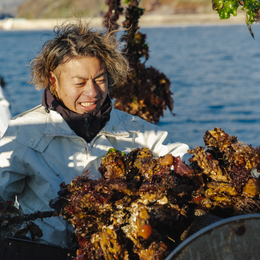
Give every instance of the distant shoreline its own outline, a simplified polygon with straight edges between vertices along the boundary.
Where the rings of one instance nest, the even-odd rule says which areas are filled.
[[[245,24],[245,18],[244,13],[239,13],[237,17],[232,17],[226,20],[220,20],[217,13],[211,13],[207,14],[184,14],[162,15],[144,15],[140,18],[139,23],[140,26],[150,27],[161,26],[183,26],[206,25],[224,25],[241,24]],[[69,19],[34,19],[30,20],[28,19],[10,18],[8,19],[0,20],[0,29],[5,30],[28,30],[47,29],[51,29],[55,26],[60,24]],[[102,27],[103,18],[101,17],[99,18],[84,18],[84,20],[90,21],[93,27]],[[121,25],[124,18],[123,16],[118,20],[118,24]]]

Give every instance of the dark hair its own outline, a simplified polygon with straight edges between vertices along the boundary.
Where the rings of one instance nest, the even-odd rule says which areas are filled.
[[[31,78],[30,83],[35,85],[37,89],[47,88],[49,86],[53,94],[53,90],[49,80],[49,72],[54,70],[61,64],[63,64],[74,58],[81,57],[96,57],[105,64],[108,75],[109,89],[113,86],[126,81],[129,69],[128,61],[120,51],[118,44],[115,38],[115,33],[106,31],[90,29],[89,24],[83,24],[83,20],[76,20],[76,22],[66,22],[59,26],[54,27],[54,31],[55,37],[45,43],[37,56],[31,61],[30,66]]]

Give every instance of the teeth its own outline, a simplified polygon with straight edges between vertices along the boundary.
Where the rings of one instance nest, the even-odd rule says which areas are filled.
[[[81,105],[87,107],[87,106],[91,106],[95,104],[95,102],[91,102],[93,103],[81,103]]]

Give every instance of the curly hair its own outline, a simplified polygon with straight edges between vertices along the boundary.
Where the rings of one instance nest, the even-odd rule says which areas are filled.
[[[78,19],[76,23],[70,22],[66,22],[59,26],[54,27],[54,31],[55,37],[45,43],[37,56],[31,61],[30,66],[31,79],[29,83],[34,84],[37,90],[49,87],[52,94],[56,94],[49,80],[49,72],[54,70],[61,64],[63,64],[74,58],[87,57],[95,57],[105,64],[107,70],[109,89],[113,86],[126,81],[129,69],[128,61],[121,52],[118,44],[115,38],[115,33],[102,30],[92,30],[86,22],[84,25],[83,21]]]

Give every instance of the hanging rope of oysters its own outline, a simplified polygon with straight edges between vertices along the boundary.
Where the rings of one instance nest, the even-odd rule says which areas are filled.
[[[124,32],[120,40],[124,45],[122,52],[127,58],[129,62],[131,70],[129,75],[128,80],[125,84],[114,86],[110,93],[110,97],[115,99],[114,107],[127,113],[139,116],[147,121],[157,124],[164,111],[168,107],[171,113],[173,109],[173,100],[171,96],[172,94],[170,90],[170,80],[162,73],[152,67],[146,67],[145,64],[149,57],[149,47],[146,41],[146,35],[141,33],[138,25],[140,17],[144,14],[144,9],[139,7],[139,0],[125,0],[127,7],[124,13],[125,17],[125,20],[122,25]],[[124,10],[120,5],[121,0],[106,0],[106,4],[110,7],[105,15],[103,24],[109,31],[118,29],[117,20]]]
[[[203,227],[200,220],[208,219],[207,225],[219,220],[237,215],[253,213],[260,213],[259,183],[260,167],[260,148],[254,148],[241,142],[234,136],[230,136],[221,129],[217,128],[205,133],[204,137],[205,147],[199,147],[189,150],[191,156],[189,165],[181,161],[180,157],[175,157],[170,154],[156,158],[148,148],[137,148],[126,154],[114,149],[109,150],[107,155],[103,158],[99,170],[101,177],[95,180],[90,179],[91,174],[88,170],[82,175],[77,177],[68,185],[62,184],[59,197],[50,202],[50,206],[56,210],[72,224],[78,241],[77,260],[95,259],[100,260],[107,259],[137,260],[154,259],[163,260],[183,241],[192,234]]]
[[[232,16],[230,15],[237,16],[237,11],[240,6],[241,10],[245,12],[246,16],[245,21],[252,37],[254,38],[254,35],[250,25],[254,23],[255,22],[259,22],[260,12],[260,2],[257,0],[212,0],[212,8],[218,12],[220,19],[228,19]]]
[[[9,237],[16,235],[22,237],[26,235],[26,233],[30,232],[32,240],[34,241],[36,237],[42,237],[43,234],[42,231],[33,221],[40,218],[40,219],[58,216],[58,213],[55,211],[48,211],[40,212],[40,211],[30,214],[22,214],[17,207],[15,207],[13,201],[4,201],[0,196],[0,241]],[[23,223],[26,223],[22,229],[21,227]]]

